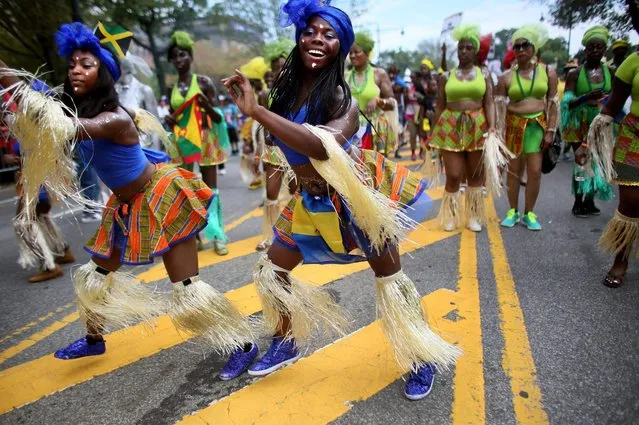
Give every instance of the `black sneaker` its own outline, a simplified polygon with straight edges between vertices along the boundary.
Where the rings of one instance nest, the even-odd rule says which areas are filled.
[[[576,200],[572,208],[572,214],[577,217],[582,218],[586,218],[588,217],[588,213],[586,208],[582,202],[577,200]]]
[[[588,215],[593,215],[597,216],[601,214],[600,208],[599,210],[594,204],[594,200],[585,200],[583,204],[583,206],[585,210]]]

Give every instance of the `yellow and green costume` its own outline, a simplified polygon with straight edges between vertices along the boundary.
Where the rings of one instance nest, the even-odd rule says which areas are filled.
[[[632,86],[631,93],[631,97],[632,101],[630,111],[625,117],[620,124],[613,156],[615,170],[617,174],[614,183],[621,185],[632,186],[639,186],[639,55],[633,52],[622,64],[617,70],[615,76],[624,82]]]

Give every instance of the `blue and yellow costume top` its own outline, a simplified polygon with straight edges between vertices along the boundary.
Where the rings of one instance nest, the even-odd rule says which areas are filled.
[[[340,194],[330,187],[325,193],[319,195],[310,193],[302,184],[299,190],[282,212],[274,227],[274,242],[287,248],[302,253],[304,264],[344,264],[365,261],[376,255],[367,236],[356,223],[352,214]],[[388,160],[381,154],[368,150],[361,150],[361,162],[370,172],[375,189],[397,203],[409,217],[418,222],[424,219],[431,204],[431,199],[425,192],[427,185],[418,174]],[[281,148],[289,163],[294,166],[310,163],[309,158],[291,148],[278,139],[274,139],[277,146]],[[306,122],[307,110],[304,106],[296,115],[291,114],[288,119],[301,125]],[[342,146],[347,150],[351,145],[347,142]]]

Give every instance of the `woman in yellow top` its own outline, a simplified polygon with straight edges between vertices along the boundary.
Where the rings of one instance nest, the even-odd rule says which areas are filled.
[[[366,116],[360,116],[360,130],[357,134],[361,141],[361,147],[378,151],[388,157],[393,152],[398,140],[398,133],[397,106],[390,79],[384,69],[373,66],[370,62],[369,56],[374,47],[374,42],[367,34],[360,32],[355,34],[355,42],[350,51],[349,56],[353,69],[346,73],[346,79],[350,87],[353,96],[358,102],[360,111]],[[374,130],[368,121],[372,122]],[[394,111],[395,115],[388,113]],[[397,125],[393,122],[397,120]]]
[[[227,162],[216,133],[213,128],[216,123],[220,124],[224,121],[219,109],[214,108],[216,101],[216,90],[212,81],[209,77],[197,75],[190,70],[193,59],[193,41],[187,32],[177,31],[172,35],[168,50],[168,58],[178,73],[178,81],[174,86],[169,88],[167,94],[170,100],[170,108],[171,114],[165,117],[165,121],[169,128],[176,128],[177,122],[174,113],[196,96],[197,102],[202,112],[201,124],[202,128],[201,146],[182,146],[178,144],[176,152],[170,153],[174,162],[180,163],[182,167],[192,170],[194,163],[199,162],[202,179],[213,191],[216,196],[209,207],[209,220],[207,226],[206,234],[213,239],[215,253],[219,255],[228,255],[223,223],[219,192],[217,188],[217,165]]]
[[[600,115],[595,118],[591,125],[588,140],[589,149],[593,158],[599,158],[597,165],[611,181],[619,185],[619,204],[616,214],[610,221],[601,237],[600,246],[616,258],[603,283],[607,286],[616,288],[622,285],[630,257],[639,257],[639,54],[633,52],[619,67],[616,72],[609,100],[603,107]],[[629,95],[632,99],[630,111],[620,123],[615,145],[613,137],[613,122],[621,112]],[[585,151],[581,149],[575,152],[578,161],[584,160]]]
[[[475,65],[476,57],[480,44],[479,38],[480,32],[478,26],[460,25],[453,32],[452,36],[458,43],[458,52],[459,66],[451,70],[448,76],[442,75],[439,79],[438,95],[434,118],[436,123],[429,146],[442,151],[446,174],[446,186],[439,213],[440,224],[445,231],[452,231],[466,223],[467,227],[472,231],[479,232],[485,219],[484,197],[482,192],[483,174],[482,161],[485,133],[495,131],[495,118],[492,80],[489,74],[484,74],[480,68]],[[469,182],[469,187],[465,193],[466,199],[465,220],[462,220],[460,183],[464,175],[464,169]]]
[[[505,227],[512,227],[521,221],[529,230],[541,230],[541,226],[533,210],[539,194],[541,178],[542,152],[552,145],[557,126],[559,114],[557,92],[557,74],[535,60],[536,53],[547,41],[547,30],[541,24],[530,24],[522,27],[515,32],[512,39],[516,60],[512,68],[500,77],[495,92],[498,131],[505,135],[506,147],[518,157],[510,161],[508,168],[507,185],[510,208],[501,225]],[[525,155],[528,178],[526,188],[524,216],[520,215],[518,208],[520,180],[520,155]],[[506,106],[506,96],[510,100]]]

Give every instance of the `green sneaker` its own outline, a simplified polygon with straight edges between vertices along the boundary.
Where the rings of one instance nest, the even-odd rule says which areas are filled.
[[[522,221],[522,225],[526,226],[529,230],[537,231],[542,230],[542,226],[539,223],[537,219],[537,215],[533,212],[529,212],[523,216]]]
[[[520,216],[517,210],[513,208],[511,208],[507,213],[505,218],[501,221],[501,226],[510,228],[514,227],[514,225],[520,222]]]

